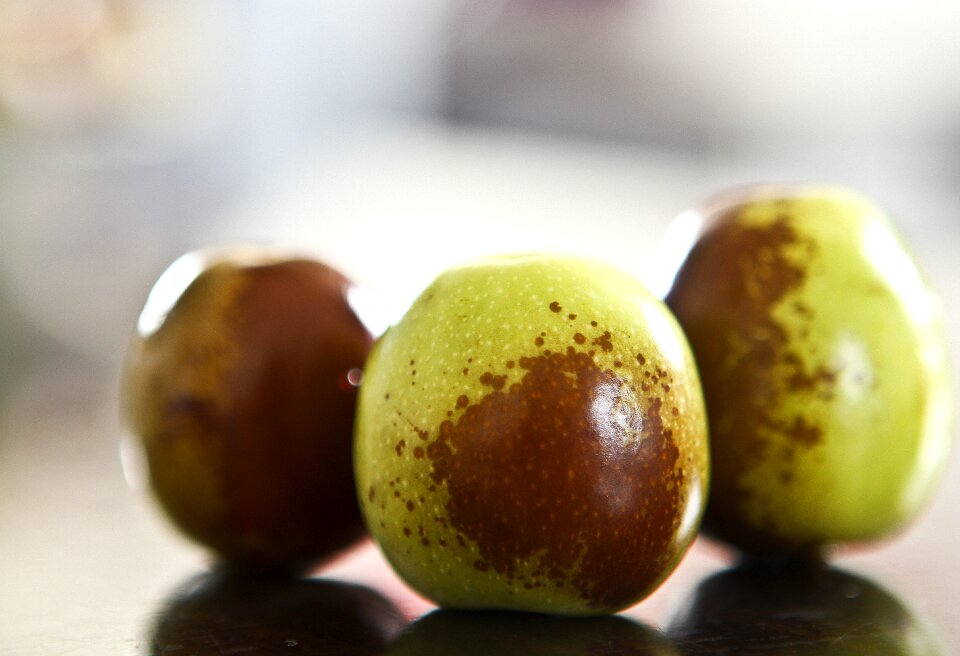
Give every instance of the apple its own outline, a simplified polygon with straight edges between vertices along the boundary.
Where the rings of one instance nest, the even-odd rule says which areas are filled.
[[[706,428],[700,384],[686,340],[668,310],[632,277],[602,264],[570,257],[525,255],[488,258],[445,271],[418,297],[401,320],[378,341],[368,361],[359,401],[354,454],[359,498],[369,530],[401,577],[424,596],[445,607],[510,609],[574,615],[598,614],[622,609],[644,598],[673,570],[697,532],[708,481]]]
[[[896,596],[873,581],[842,570],[804,565],[782,568],[743,567],[717,573],[699,585],[690,601],[667,625],[667,635],[685,655],[736,653],[744,656],[788,653],[800,656],[861,656],[867,654],[906,656],[931,656],[946,653],[936,632],[929,622],[912,611]]]
[[[355,492],[352,464],[352,429],[361,370],[374,339],[350,305],[351,284],[342,274],[315,260],[255,248],[189,253],[175,262],[158,280],[147,300],[128,352],[122,384],[124,415],[145,452],[150,487],[169,517],[184,533],[210,549],[224,562],[246,569],[304,571],[358,540],[364,532]]]
[[[487,656],[494,654],[501,656],[594,656],[598,654],[629,654],[639,656],[679,656],[678,652],[659,631],[622,616],[606,616],[582,618],[557,617],[549,615],[499,611],[475,612],[440,609],[430,613],[407,627],[387,652],[388,656]]]
[[[665,299],[689,337],[701,374],[710,425],[713,482],[703,531],[748,553],[801,553],[822,550],[829,545],[873,542],[900,530],[925,507],[945,466],[951,442],[949,385],[941,309],[883,212],[871,201],[844,189],[815,186],[761,186],[729,192],[677,220],[695,229],[693,242]]]

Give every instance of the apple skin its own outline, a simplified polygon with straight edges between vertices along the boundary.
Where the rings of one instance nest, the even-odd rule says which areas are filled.
[[[903,528],[923,508],[939,480],[951,446],[950,394],[940,307],[881,210],[863,197],[840,188],[811,186],[764,186],[733,191],[678,219],[700,230],[665,299],[689,337],[700,370],[710,423],[712,483],[703,531],[749,553],[796,553],[817,551],[828,545],[875,541]]]
[[[815,566],[811,563],[794,563],[784,568],[742,567],[721,572],[701,583],[686,606],[667,623],[667,634],[685,656],[693,656],[734,653],[746,656],[789,653],[798,656],[862,656],[867,654],[889,656],[934,656],[946,653],[937,632],[926,619],[915,613],[893,594],[871,580],[842,570]]]
[[[399,575],[424,596],[445,607],[510,609],[572,615],[606,614],[634,604],[654,590],[675,567],[696,534],[708,483],[708,452],[702,394],[687,342],[667,309],[631,277],[599,263],[545,254],[486,259],[443,272],[416,300],[401,321],[380,339],[369,357],[358,410],[355,455],[358,491],[368,528]]]
[[[355,542],[364,534],[352,471],[352,434],[359,374],[374,339],[350,307],[347,296],[352,286],[344,276],[320,262],[254,248],[190,253],[176,261],[157,282],[145,306],[127,356],[122,383],[123,414],[145,453],[150,487],[168,516],[185,534],[212,550],[221,560],[243,569],[304,571]]]

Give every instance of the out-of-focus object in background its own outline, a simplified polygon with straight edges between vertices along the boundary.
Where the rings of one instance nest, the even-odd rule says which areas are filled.
[[[172,255],[185,249],[184,228],[218,207],[242,174],[227,143],[233,118],[228,111],[237,93],[238,31],[236,11],[220,0],[1,0],[0,9],[0,282],[25,318],[62,343],[100,361],[118,358],[140,295]]]
[[[799,3],[752,1],[719,4],[704,0],[680,3],[622,0],[595,2],[510,0],[491,6],[474,0],[465,2],[456,23],[451,65],[450,112],[460,118],[593,134],[713,146],[720,140],[745,135],[796,139],[931,138],[960,133],[960,38],[960,4],[923,0],[908,7],[896,2],[833,3],[827,0]]]
[[[0,102],[15,127],[49,131],[60,137],[66,131],[93,128],[161,133],[165,139],[208,131],[224,113],[222,87],[231,11],[219,1],[190,2],[175,0],[160,3],[143,0],[5,0],[0,3]]]
[[[87,111],[90,105],[96,104],[99,96],[96,89],[102,81],[97,79],[97,54],[90,45],[102,43],[108,16],[104,4],[95,0],[40,1],[8,0],[0,5],[0,93],[5,107],[17,121],[48,124],[70,120]]]

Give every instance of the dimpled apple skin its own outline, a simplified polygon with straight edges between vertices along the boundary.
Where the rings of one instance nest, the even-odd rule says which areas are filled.
[[[179,259],[158,281],[147,302],[129,350],[123,384],[124,409],[128,422],[144,447],[152,490],[170,519],[189,536],[203,544],[233,567],[302,571],[358,540],[363,533],[352,472],[352,434],[358,373],[374,340],[346,302],[350,283],[338,272],[314,260],[271,255],[258,251],[233,251],[216,254],[194,253]]]
[[[666,299],[687,333],[699,365],[710,422],[713,477],[704,530],[748,552],[814,551],[825,545],[873,541],[899,530],[920,511],[935,487],[950,450],[950,404],[940,308],[882,212],[868,200],[845,190],[815,187],[761,187],[721,196],[699,213],[703,226]]]
[[[419,296],[400,323],[389,330],[372,351],[361,390],[355,445],[358,491],[368,528],[396,570],[413,588],[440,605],[459,608],[500,608],[574,615],[598,614],[622,609],[647,596],[674,569],[697,532],[708,480],[706,428],[701,390],[688,345],[670,313],[634,279],[603,265],[570,258],[531,255],[488,259],[447,271]]]

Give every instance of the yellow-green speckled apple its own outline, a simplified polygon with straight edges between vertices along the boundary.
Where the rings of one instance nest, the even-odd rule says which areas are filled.
[[[814,551],[826,545],[876,540],[902,528],[925,505],[940,475],[951,443],[949,389],[940,307],[881,210],[859,195],[835,187],[753,187],[722,195],[698,211],[685,214],[677,221],[699,225],[699,234],[678,273],[666,299],[688,335],[699,365],[710,422],[713,477],[704,530],[750,553]]]
[[[368,361],[360,395],[354,453],[358,490],[367,526],[395,569],[413,588],[440,605],[459,608],[502,608],[575,615],[615,612],[644,598],[673,570],[697,532],[708,481],[708,452],[702,393],[687,342],[669,311],[634,279],[603,264],[559,256],[529,255],[486,259],[445,272],[419,296],[402,320],[379,340]]]

